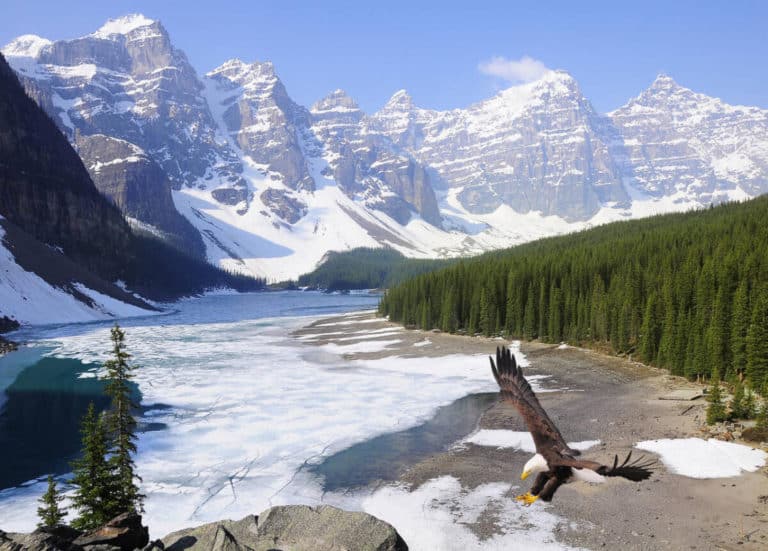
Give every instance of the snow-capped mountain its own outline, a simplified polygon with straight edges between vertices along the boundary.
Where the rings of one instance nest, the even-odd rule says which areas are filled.
[[[404,90],[396,93],[380,112],[375,114],[367,121],[370,131],[382,133],[409,151],[422,162],[436,171],[445,186],[464,208],[473,213],[492,213],[505,203],[520,212],[536,211],[546,215],[556,215],[571,221],[588,219],[607,203],[625,203],[629,198],[622,185],[621,173],[609,151],[611,135],[606,129],[606,121],[596,113],[571,76],[562,71],[551,71],[538,81],[507,89],[490,99],[467,108],[441,112],[417,108]]]
[[[87,37],[54,42],[28,34],[1,49],[31,95],[50,114],[78,150],[97,186],[127,214],[133,225],[165,236],[182,248],[231,269],[282,280],[312,269],[328,251],[361,246],[391,246],[410,256],[424,257],[475,253],[612,220],[705,205],[713,201],[744,198],[768,191],[768,110],[729,105],[678,86],[668,77],[660,77],[639,96],[607,116],[597,113],[570,74],[550,70],[538,81],[510,88],[465,109],[438,111],[419,108],[405,91],[397,92],[381,110],[368,116],[340,89],[307,108],[293,101],[271,63],[230,60],[200,78],[181,51],[174,47],[162,24],[137,14],[112,20]]]
[[[704,203],[715,201],[723,195],[743,193],[751,197],[768,191],[768,111],[753,107],[731,106],[718,99],[694,92],[677,84],[670,76],[660,75],[648,89],[609,115],[621,135],[626,154],[626,172],[634,187],[656,197],[678,195],[695,198]]]

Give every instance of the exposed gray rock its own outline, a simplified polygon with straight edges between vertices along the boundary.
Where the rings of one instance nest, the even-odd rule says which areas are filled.
[[[222,521],[176,532],[162,539],[166,551],[198,550],[213,551],[265,551],[278,549],[285,551],[407,551],[408,547],[393,527],[387,523],[365,513],[344,511],[330,506],[309,507],[297,505],[272,507],[258,516],[249,516],[239,521]]]
[[[307,205],[300,200],[290,195],[287,191],[271,188],[267,188],[260,196],[263,203],[274,213],[282,219],[291,224],[298,222],[307,212]]]
[[[627,175],[631,177],[633,185],[651,196],[657,197],[677,194],[698,197],[704,202],[717,202],[719,193],[740,186],[744,192],[753,195],[768,192],[768,158],[766,144],[768,133],[768,111],[759,108],[728,105],[718,99],[694,92],[679,85],[667,75],[659,75],[650,87],[609,116],[620,132]]]
[[[335,181],[348,196],[363,200],[368,207],[385,212],[402,225],[408,223],[414,211],[428,222],[440,228],[441,217],[430,177],[426,169],[412,158],[410,153],[393,143],[388,137],[366,133],[363,113],[355,102],[341,90],[337,90],[312,106],[312,130],[330,154],[330,163]]]
[[[316,184],[310,174],[304,151],[311,140],[308,131],[310,120],[308,111],[294,102],[288,95],[284,86],[277,76],[271,63],[254,62],[249,64],[234,58],[207,74],[212,91],[214,110],[222,110],[222,118],[228,134],[243,152],[256,162],[267,166],[269,170],[282,177],[283,183],[291,189],[312,191]]]
[[[24,534],[6,533],[0,530],[0,551],[82,551],[82,548],[72,543],[75,538],[80,534],[80,532],[66,526],[58,526],[49,528],[40,528],[29,534]]]
[[[160,235],[190,255],[201,258],[205,256],[205,248],[199,233],[190,222],[177,211],[173,203],[171,182],[158,164],[139,147],[127,141],[100,134],[87,136],[78,135],[75,145],[96,187],[116,205],[124,214],[141,224],[141,228]]]
[[[112,550],[131,551],[145,547],[149,543],[148,528],[142,525],[142,517],[133,511],[119,515],[101,527],[78,537],[73,541],[74,545],[79,546],[88,551]]]

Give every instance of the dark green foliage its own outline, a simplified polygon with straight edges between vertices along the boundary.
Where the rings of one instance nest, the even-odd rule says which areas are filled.
[[[72,523],[73,527],[80,530],[89,530],[102,525],[113,517],[114,506],[115,480],[106,456],[109,450],[107,432],[104,417],[99,415],[92,402],[83,420],[81,428],[82,442],[82,457],[72,462],[73,474],[72,483],[75,488],[72,505],[81,513]]]
[[[768,400],[765,400],[762,405],[759,409],[756,419],[756,428],[762,431],[768,431]]]
[[[749,418],[745,416],[746,411],[745,404],[745,390],[743,385],[739,381],[735,386],[733,396],[730,403],[730,416],[734,419],[738,419]]]
[[[420,326],[452,331],[477,330],[487,335],[500,330],[511,336],[554,342],[562,340],[605,348],[621,354],[638,354],[643,361],[692,378],[709,378],[716,368],[729,382],[745,375],[750,388],[763,393],[768,377],[768,227],[768,196],[742,203],[726,204],[710,209],[610,224],[574,234],[546,239],[462,261],[441,270],[423,274],[389,289],[378,310],[401,323],[409,310],[419,311],[423,302],[430,301],[430,324]]]
[[[343,253],[330,252],[326,261],[312,272],[299,277],[298,286],[318,287],[332,291],[339,290],[387,288],[414,276],[445,267],[457,261],[454,260],[410,259],[393,249],[358,248]]]
[[[758,388],[764,395],[768,389],[764,388],[768,375],[768,293],[765,287],[761,287],[754,302],[750,323],[747,333],[746,342],[746,373],[747,379],[753,387]]]
[[[107,373],[106,393],[111,399],[111,408],[106,417],[111,446],[109,462],[116,484],[115,492],[113,496],[115,515],[131,511],[142,511],[142,498],[136,480],[135,466],[132,456],[136,451],[135,434],[137,424],[132,411],[138,406],[133,401],[129,384],[134,367],[128,364],[129,355],[125,350],[124,333],[116,324],[111,331],[111,338],[113,346],[113,358],[104,363]]]
[[[756,413],[756,404],[755,395],[751,390],[747,390],[743,401],[742,410],[742,419],[751,419],[755,417]]]
[[[41,506],[37,509],[37,513],[40,520],[37,527],[52,527],[60,524],[67,513],[60,507],[60,503],[63,499],[57,488],[56,482],[52,475],[48,475],[47,484],[47,490],[40,499]]]
[[[716,370],[713,375],[707,400],[708,400],[709,404],[707,408],[706,416],[707,424],[712,425],[719,422],[725,421],[727,418],[726,409],[722,399],[722,393],[720,385],[720,378],[719,374]]]

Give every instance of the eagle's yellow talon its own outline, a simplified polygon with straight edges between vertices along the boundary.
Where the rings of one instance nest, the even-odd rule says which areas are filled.
[[[515,499],[522,502],[524,506],[529,506],[539,499],[539,496],[534,496],[529,493],[524,494],[516,496]]]

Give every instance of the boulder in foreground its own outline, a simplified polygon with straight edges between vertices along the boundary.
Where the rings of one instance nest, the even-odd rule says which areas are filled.
[[[389,524],[371,515],[361,512],[350,512],[326,505],[315,507],[297,505],[271,507],[258,516],[251,515],[239,521],[220,521],[172,533],[161,540],[166,551],[250,551],[282,550],[280,551],[407,551],[408,547],[394,528]]]

